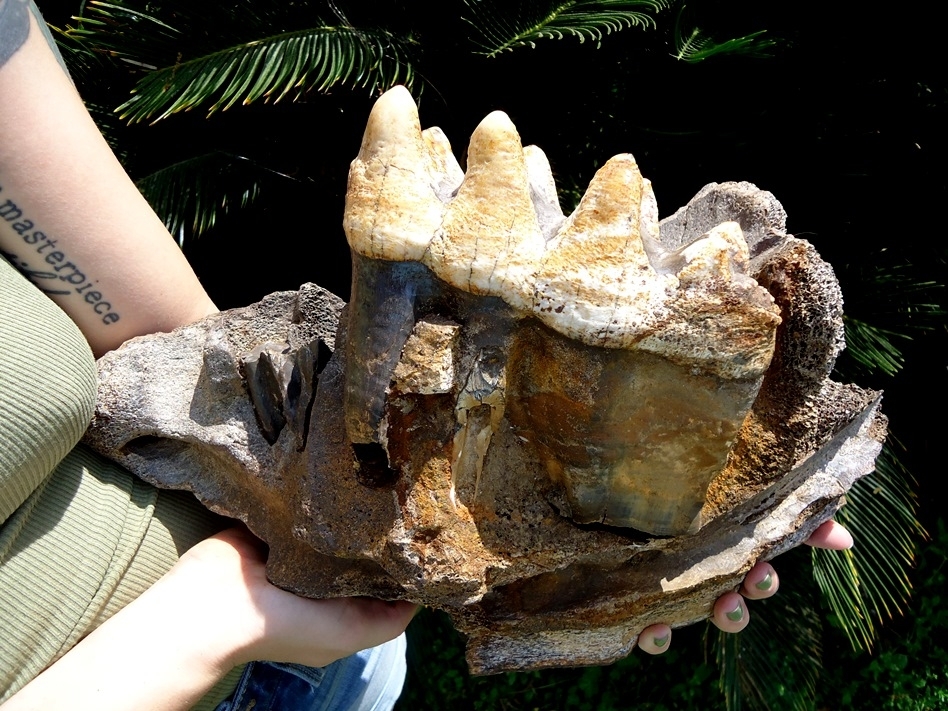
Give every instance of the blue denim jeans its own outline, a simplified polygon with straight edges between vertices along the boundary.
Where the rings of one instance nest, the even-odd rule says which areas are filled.
[[[334,710],[385,711],[391,710],[401,691],[406,671],[405,655],[406,641],[404,633],[397,638],[377,647],[365,650],[321,668],[268,662],[253,662],[247,666],[232,696],[218,705],[216,711],[324,711]]]

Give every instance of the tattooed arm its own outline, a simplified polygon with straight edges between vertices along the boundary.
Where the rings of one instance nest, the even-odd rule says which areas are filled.
[[[170,235],[114,157],[46,43],[25,0],[0,0],[0,251],[67,312],[80,327],[98,356],[133,336],[158,331],[165,331],[215,312],[215,308]]]

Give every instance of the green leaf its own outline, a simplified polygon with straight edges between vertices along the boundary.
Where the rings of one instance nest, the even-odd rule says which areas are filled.
[[[290,178],[266,169],[245,157],[218,152],[214,152],[185,160],[157,171],[138,181],[136,185],[182,247],[186,237],[197,238],[212,228],[221,216],[235,209],[246,207],[258,197],[264,184],[275,179],[291,180]]]
[[[543,39],[561,39],[566,36],[576,37],[582,42],[589,40],[599,43],[605,35],[635,26],[655,27],[653,15],[668,7],[668,0],[521,0],[515,3],[504,0],[464,0],[471,14],[461,18],[474,28],[479,36],[476,42],[481,48],[481,53],[489,57],[523,46],[535,47],[536,41]]]
[[[904,366],[904,357],[901,350],[896,344],[896,340],[911,340],[910,336],[873,325],[844,314],[843,318],[848,356],[857,363],[860,368],[870,372],[881,372],[892,377]]]
[[[67,33],[91,46],[93,51],[115,56],[137,71],[146,71],[133,90],[133,96],[117,109],[122,119],[132,123],[145,120],[158,121],[175,113],[206,105],[209,115],[239,103],[248,104],[262,99],[276,102],[288,98],[294,100],[310,91],[326,92],[337,85],[379,91],[400,83],[412,88],[415,70],[408,58],[409,39],[398,37],[383,29],[353,27],[340,18],[340,24],[299,24],[302,19],[312,23],[313,15],[294,14],[281,3],[244,1],[220,10],[220,31],[192,37],[183,28],[189,28],[189,6],[178,7],[174,2],[164,3],[153,12],[135,9],[135,1],[109,3],[91,0],[78,28],[70,28]],[[169,17],[158,17],[159,10]]]
[[[932,280],[919,277],[917,267],[907,263],[893,265],[885,262],[880,254],[872,264],[842,267],[846,285],[846,313],[843,317],[847,347],[837,365],[837,375],[846,381],[861,375],[882,373],[891,377],[900,371],[905,363],[901,344],[912,340],[914,336],[933,330],[943,323],[945,310],[935,299],[944,285]]]
[[[289,96],[296,98],[311,90],[325,91],[338,84],[375,91],[401,83],[410,87],[413,80],[412,66],[401,59],[391,34],[380,30],[369,32],[348,27],[316,27],[286,33],[234,46],[206,55],[155,70],[141,79],[133,90],[134,96],[117,109],[121,118],[133,122],[149,119],[158,121],[180,111],[189,110],[201,104],[209,104],[208,115],[231,107],[238,102],[248,104],[263,98],[277,102]]]
[[[884,620],[903,613],[911,592],[909,571],[913,564],[916,544],[925,534],[915,515],[915,503],[909,476],[887,445],[878,459],[875,471],[858,481],[847,495],[848,504],[838,512],[836,519],[850,530],[857,544],[851,549],[846,551],[812,550],[814,577],[824,596],[825,600],[854,649],[871,649],[875,638],[877,625]]]
[[[714,41],[702,30],[696,27],[689,32],[682,32],[682,18],[686,7],[683,3],[679,11],[674,28],[675,59],[692,63],[696,63],[717,55],[730,54],[739,54],[747,56],[764,57],[770,56],[770,50],[778,44],[775,40],[761,39],[767,30],[762,30],[740,37],[718,42]]]

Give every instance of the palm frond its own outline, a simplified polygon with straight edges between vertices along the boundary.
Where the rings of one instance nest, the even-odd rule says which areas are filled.
[[[844,317],[847,348],[837,366],[838,374],[847,379],[861,375],[879,373],[891,376],[902,370],[904,359],[901,344],[912,340],[913,336],[936,328],[945,314],[945,310],[934,298],[944,286],[932,280],[918,277],[918,270],[910,264],[891,264],[877,262],[869,265],[845,266],[844,271],[845,281],[849,286],[846,293],[847,313]]]
[[[157,171],[138,181],[136,185],[182,247],[186,237],[197,238],[212,228],[221,216],[235,209],[249,206],[259,195],[264,183],[275,178],[292,179],[270,171],[242,156],[216,152],[188,159]]]
[[[711,638],[719,673],[719,684],[729,711],[769,709],[779,700],[779,707],[797,711],[809,711],[813,707],[821,663],[821,623],[808,587],[790,584],[797,576],[787,570],[802,567],[791,563],[789,555],[780,559],[786,585],[782,585],[779,594],[767,600],[752,603],[752,623],[739,634],[727,634],[714,629]]]
[[[415,77],[407,48],[413,40],[396,36],[381,28],[358,28],[345,24],[314,24],[312,15],[302,17],[278,2],[238,2],[240,14],[232,8],[221,12],[221,27],[213,35],[191,36],[190,14],[198,9],[159,6],[153,13],[139,0],[89,1],[87,16],[80,18],[79,28],[69,28],[66,33],[90,46],[91,51],[116,57],[134,70],[146,72],[133,89],[133,96],[116,110],[129,123],[147,120],[158,121],[180,111],[206,105],[209,115],[239,103],[247,104],[260,100],[295,99],[310,91],[325,92],[337,85],[376,91],[401,83],[411,88]]]
[[[740,37],[719,42],[715,41],[701,29],[696,27],[689,32],[684,32],[682,28],[685,5],[683,4],[679,10],[674,29],[675,59],[692,63],[696,63],[717,55],[730,54],[739,54],[747,56],[764,57],[770,56],[770,50],[779,44],[774,40],[762,39],[767,30],[762,30]]]
[[[106,2],[102,0],[89,0],[84,6],[82,15],[73,19],[79,21],[76,27],[68,26],[63,34],[75,43],[85,46],[90,53],[119,59],[134,67],[155,69],[162,62],[162,57],[174,57],[187,38],[185,33],[157,17],[152,13],[136,10],[134,4],[126,2]]]
[[[746,56],[763,57],[771,56],[769,50],[778,45],[775,40],[761,39],[767,30],[761,30],[742,37],[734,38],[721,42],[715,42],[699,28],[694,28],[687,38],[676,36],[676,49],[675,58],[679,60],[694,63],[704,60],[716,55],[731,54],[741,54]]]
[[[879,372],[891,376],[900,371],[905,363],[902,351],[895,342],[899,340],[911,340],[910,336],[870,324],[856,318],[843,314],[847,351],[849,358],[857,364],[857,368],[866,372]]]
[[[201,104],[210,104],[207,115],[229,108],[239,101],[246,105],[262,98],[277,102],[291,95],[297,97],[311,90],[324,91],[338,84],[375,90],[402,83],[410,87],[413,81],[412,67],[399,54],[391,35],[381,30],[365,31],[347,27],[317,27],[290,32],[235,46],[207,55],[158,69],[145,75],[134,88],[134,96],[117,109],[121,118],[133,123],[147,119],[158,121],[180,111],[189,110]]]
[[[102,55],[95,52],[77,37],[69,32],[54,26],[48,25],[58,48],[72,77],[82,77],[102,68]]]
[[[635,26],[648,28],[656,26],[653,15],[668,7],[668,0],[523,0],[514,3],[504,0],[464,0],[470,12],[461,18],[476,30],[480,38],[476,41],[484,55],[493,57],[517,47],[534,47],[539,39],[561,39],[566,36],[576,37],[582,42],[589,40],[599,43],[605,35]]]
[[[813,549],[813,575],[833,615],[834,620],[846,635],[854,649],[872,649],[878,623],[903,613],[911,591],[909,572],[914,560],[916,542],[924,536],[924,531],[915,516],[915,504],[909,476],[887,445],[877,461],[875,471],[857,482],[847,495],[848,503],[837,514],[836,519],[849,529],[857,542],[853,549],[841,552]]]

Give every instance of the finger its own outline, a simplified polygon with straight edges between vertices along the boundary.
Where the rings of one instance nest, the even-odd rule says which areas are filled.
[[[670,644],[672,630],[667,624],[652,625],[643,630],[638,639],[638,645],[640,649],[649,654],[656,655],[664,653],[669,648]]]
[[[717,600],[713,608],[712,621],[720,630],[730,633],[738,632],[744,629],[749,622],[749,611],[743,598],[737,593],[726,593]]]
[[[744,597],[752,600],[767,598],[775,594],[779,587],[779,579],[774,568],[768,562],[760,562],[751,569],[745,577],[741,591]]]
[[[845,550],[851,548],[854,543],[852,536],[845,528],[833,520],[830,520],[821,525],[809,538],[806,543],[812,547],[834,550]]]
[[[369,598],[349,598],[349,613],[343,634],[353,636],[349,644],[353,651],[375,646],[391,640],[403,632],[418,610],[418,606],[413,603],[405,601],[385,601]]]

